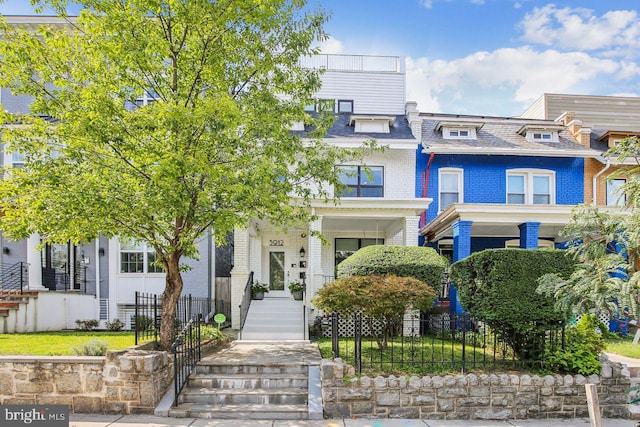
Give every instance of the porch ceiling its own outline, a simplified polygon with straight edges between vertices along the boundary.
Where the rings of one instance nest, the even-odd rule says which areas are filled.
[[[558,237],[558,233],[569,221],[573,205],[520,205],[498,204],[453,204],[420,230],[420,234],[426,237],[428,241],[434,241],[446,237],[452,237],[452,225],[459,220],[472,222],[472,236],[477,237],[519,237],[518,225],[525,222],[540,222],[539,237]]]

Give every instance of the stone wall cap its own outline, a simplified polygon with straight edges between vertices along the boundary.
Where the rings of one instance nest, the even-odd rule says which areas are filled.
[[[10,363],[14,362],[19,363],[35,363],[37,362],[48,363],[104,363],[105,359],[105,356],[45,356],[23,355],[2,355],[0,358],[0,363]]]

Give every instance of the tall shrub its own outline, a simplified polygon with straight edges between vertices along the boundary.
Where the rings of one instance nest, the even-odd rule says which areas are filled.
[[[489,249],[474,254],[451,265],[450,279],[456,286],[461,304],[471,315],[484,322],[513,348],[516,355],[523,358],[537,357],[542,349],[540,342],[545,331],[560,328],[566,319],[565,314],[554,307],[554,300],[550,297],[536,292],[538,278],[547,273],[555,273],[567,278],[574,270],[574,261],[562,251],[556,250]]]
[[[342,262],[337,269],[337,278],[343,278],[357,276],[380,275],[388,274],[403,277],[413,277],[428,284],[433,288],[437,290],[442,280],[443,274],[447,264],[446,258],[439,255],[434,249],[425,247],[414,247],[391,245],[372,245],[361,249]]]

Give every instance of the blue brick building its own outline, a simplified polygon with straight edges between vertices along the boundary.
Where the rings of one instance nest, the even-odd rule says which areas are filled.
[[[530,248],[553,248],[563,244],[559,232],[569,220],[571,210],[575,205],[584,201],[584,159],[597,156],[596,152],[579,144],[565,126],[554,121],[422,113],[421,143],[417,151],[416,176],[416,196],[434,199],[421,220],[421,244],[433,247],[454,262],[482,249],[511,247]],[[453,283],[443,294],[449,297],[452,311],[462,312]]]

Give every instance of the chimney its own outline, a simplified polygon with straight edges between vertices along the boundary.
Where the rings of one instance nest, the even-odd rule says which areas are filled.
[[[422,121],[419,116],[419,112],[417,108],[417,102],[413,101],[408,101],[405,105],[405,109],[406,117],[410,126],[412,133],[417,140],[421,143],[422,131]]]

